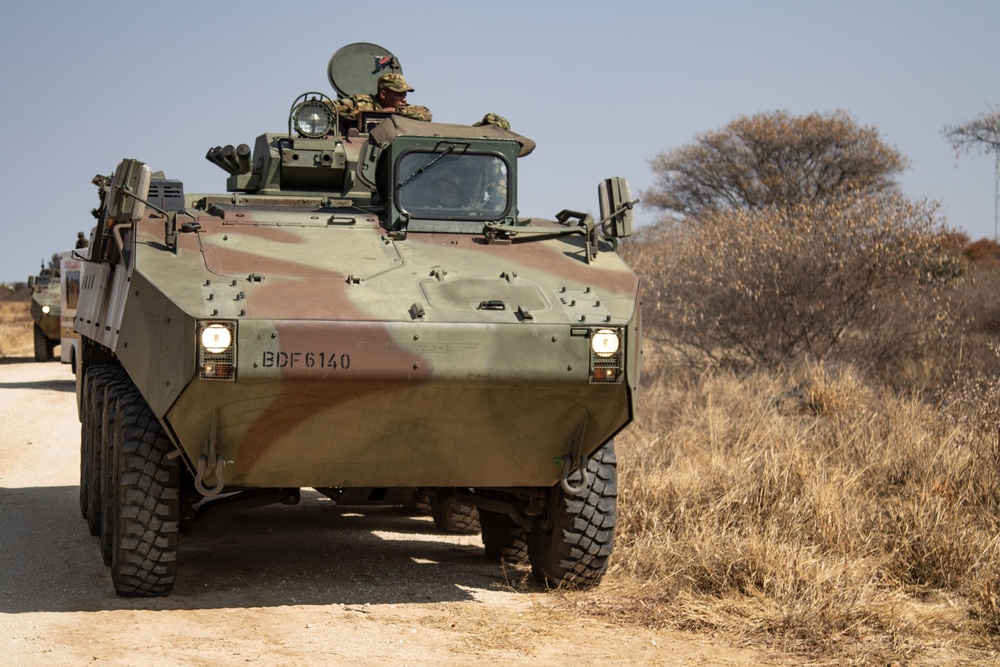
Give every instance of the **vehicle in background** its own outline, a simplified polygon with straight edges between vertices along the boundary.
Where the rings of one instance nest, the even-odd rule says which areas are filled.
[[[33,325],[34,360],[38,362],[51,361],[54,357],[54,350],[61,340],[61,287],[58,269],[51,267],[47,267],[43,265],[37,276],[29,276],[27,282],[31,292],[31,300],[30,309]]]

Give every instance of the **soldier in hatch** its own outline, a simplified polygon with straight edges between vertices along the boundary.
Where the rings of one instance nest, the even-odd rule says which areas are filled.
[[[432,120],[432,113],[428,108],[421,106],[408,104],[406,98],[408,92],[414,92],[413,88],[409,86],[402,74],[394,73],[387,73],[378,79],[377,92],[373,95],[359,94],[336,100],[334,104],[339,117],[342,122],[352,123],[357,120],[361,113],[367,111],[387,111],[418,120],[427,121]]]

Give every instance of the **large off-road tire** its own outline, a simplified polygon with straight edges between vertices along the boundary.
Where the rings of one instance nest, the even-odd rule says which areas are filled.
[[[98,474],[101,515],[100,549],[104,565],[111,566],[112,556],[114,533],[110,528],[115,520],[114,476],[115,472],[115,441],[118,401],[123,393],[134,389],[134,385],[124,369],[119,366],[108,366],[109,370],[102,380],[99,391],[95,392],[94,403],[97,426],[95,443],[97,443]]]
[[[80,468],[79,501],[81,513],[84,519],[89,519],[89,505],[88,498],[92,479],[93,435],[89,422],[90,412],[88,402],[88,395],[92,391],[93,377],[90,370],[81,381],[80,412],[81,429],[80,436]]]
[[[413,516],[425,516],[431,514],[430,499],[430,493],[424,490],[417,489],[413,492],[408,500],[402,505],[402,510],[405,514]]]
[[[482,532],[482,539],[487,557],[492,560],[500,562],[522,563],[528,559],[526,530],[514,521],[508,515],[480,509],[479,515]]]
[[[586,468],[590,475],[590,485],[577,495],[570,495],[559,484],[552,488],[547,515],[528,534],[528,553],[534,577],[547,585],[581,587],[596,585],[604,574],[613,546],[617,499],[616,462],[613,441],[609,441],[588,459]],[[578,469],[569,478],[569,483],[575,487],[580,485],[582,477]]]
[[[38,324],[34,324],[34,361],[41,362],[51,361],[53,357],[53,348],[44,332]]]
[[[115,367],[107,365],[99,365],[89,368],[83,381],[83,394],[81,398],[81,469],[80,492],[81,510],[88,523],[88,527],[92,535],[99,535],[101,531],[103,507],[101,502],[103,433],[101,428],[103,396],[106,384]]]
[[[447,499],[441,500],[433,497],[430,498],[431,514],[437,529],[442,532],[468,534],[479,532],[480,528],[479,513],[477,508]]]
[[[176,577],[176,560],[178,547],[180,510],[179,496],[180,474],[178,460],[168,458],[173,448],[162,427],[141,395],[133,386],[118,394],[115,407],[113,474],[113,520],[108,528],[112,534],[111,576],[115,590],[121,596],[148,597],[167,595],[172,591]]]

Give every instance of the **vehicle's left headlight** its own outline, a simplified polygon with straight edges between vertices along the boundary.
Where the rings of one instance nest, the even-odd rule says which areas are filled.
[[[198,325],[198,355],[199,377],[203,379],[212,379],[231,380],[235,379],[236,359],[236,322],[230,321],[200,321]]]
[[[50,306],[46,305],[42,306],[41,311],[43,314],[47,314],[51,311]]]
[[[293,113],[293,119],[296,131],[305,137],[312,138],[320,138],[326,135],[331,131],[333,124],[333,115],[329,107],[319,100],[307,100],[298,106]]]

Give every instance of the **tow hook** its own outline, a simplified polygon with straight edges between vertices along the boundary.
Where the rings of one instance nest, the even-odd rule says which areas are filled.
[[[206,452],[198,457],[196,473],[194,483],[196,490],[204,496],[209,497],[218,495],[224,487],[224,478],[222,470],[226,460],[216,454],[216,440],[218,417],[218,411],[213,409]],[[206,487],[204,483],[205,478],[214,472],[216,479],[216,484],[210,488]],[[213,461],[211,468],[207,468],[209,458]]]
[[[194,480],[194,485],[197,491],[208,498],[217,495],[221,492],[224,486],[224,479],[222,470],[225,460],[220,456],[216,456],[212,467],[206,473],[207,461],[205,456],[201,455],[198,459],[196,474]],[[216,478],[216,484],[210,488],[204,485],[204,480],[207,474],[214,473]]]
[[[561,479],[561,485],[564,491],[570,495],[581,495],[590,487],[591,481],[590,475],[586,467],[586,458],[575,454],[571,454],[564,457],[564,461]],[[581,480],[579,485],[574,487],[569,481],[569,476],[575,469],[579,469],[581,476]]]

